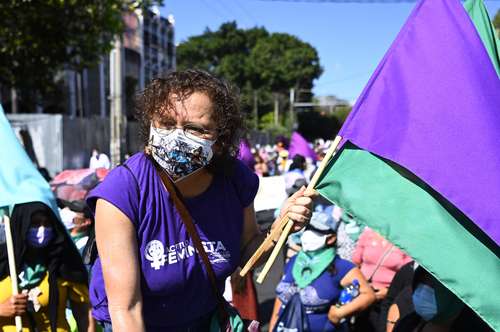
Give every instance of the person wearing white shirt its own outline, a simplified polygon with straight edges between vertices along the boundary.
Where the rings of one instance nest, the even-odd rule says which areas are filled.
[[[107,155],[103,153],[101,153],[98,149],[94,148],[92,152],[92,155],[90,159],[89,168],[93,169],[102,168],[110,169],[110,161]]]

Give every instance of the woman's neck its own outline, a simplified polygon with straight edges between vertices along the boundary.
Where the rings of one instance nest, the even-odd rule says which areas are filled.
[[[214,178],[213,174],[209,172],[205,167],[197,172],[186,177],[175,183],[184,198],[192,198],[197,196],[201,194],[207,190],[211,184]]]

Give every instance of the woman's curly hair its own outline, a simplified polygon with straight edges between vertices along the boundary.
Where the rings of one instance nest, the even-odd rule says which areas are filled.
[[[238,155],[240,140],[244,132],[244,123],[239,104],[239,95],[236,89],[229,83],[205,71],[194,69],[179,71],[172,71],[160,78],[155,78],[136,98],[135,109],[137,118],[140,124],[140,134],[144,145],[148,146],[150,126],[154,117],[166,116],[175,109],[171,98],[174,94],[177,100],[184,100],[196,92],[205,93],[212,102],[213,110],[213,119],[216,124],[217,137],[216,141],[217,151],[209,168],[217,168]]]

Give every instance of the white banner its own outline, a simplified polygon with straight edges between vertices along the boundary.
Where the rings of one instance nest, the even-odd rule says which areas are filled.
[[[285,190],[285,182],[283,176],[274,176],[270,177],[261,177],[260,180],[259,190],[258,191],[254,203],[255,211],[260,211],[280,208],[283,203],[288,197]]]

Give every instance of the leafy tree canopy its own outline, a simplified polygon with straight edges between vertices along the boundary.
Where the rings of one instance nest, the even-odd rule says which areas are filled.
[[[239,87],[241,91],[244,108],[248,110],[252,107],[253,95],[255,90],[259,91],[259,103],[262,103],[262,96],[268,96],[270,92],[276,93],[287,94],[290,88],[311,88],[313,80],[321,75],[322,69],[319,63],[319,57],[315,48],[294,36],[281,33],[270,34],[264,27],[257,27],[249,29],[238,29],[236,22],[229,22],[221,25],[218,30],[212,31],[208,29],[201,35],[192,37],[178,46],[177,51],[177,64],[180,69],[191,68],[200,68],[214,73],[230,81]]]
[[[494,27],[497,29],[497,33],[499,34],[500,37],[500,10],[498,10],[494,18],[493,23]]]
[[[123,32],[124,27],[122,19],[122,14],[124,10],[152,5],[153,1],[147,0],[142,1],[122,0],[90,1],[79,0],[69,1],[60,0],[48,1],[37,1],[9,0],[0,2],[0,11],[2,15],[2,22],[0,26],[0,83],[7,86],[23,90],[35,91],[41,94],[47,93],[55,86],[54,79],[58,71],[64,68],[80,69],[97,63],[100,56],[110,51],[114,36]]]

